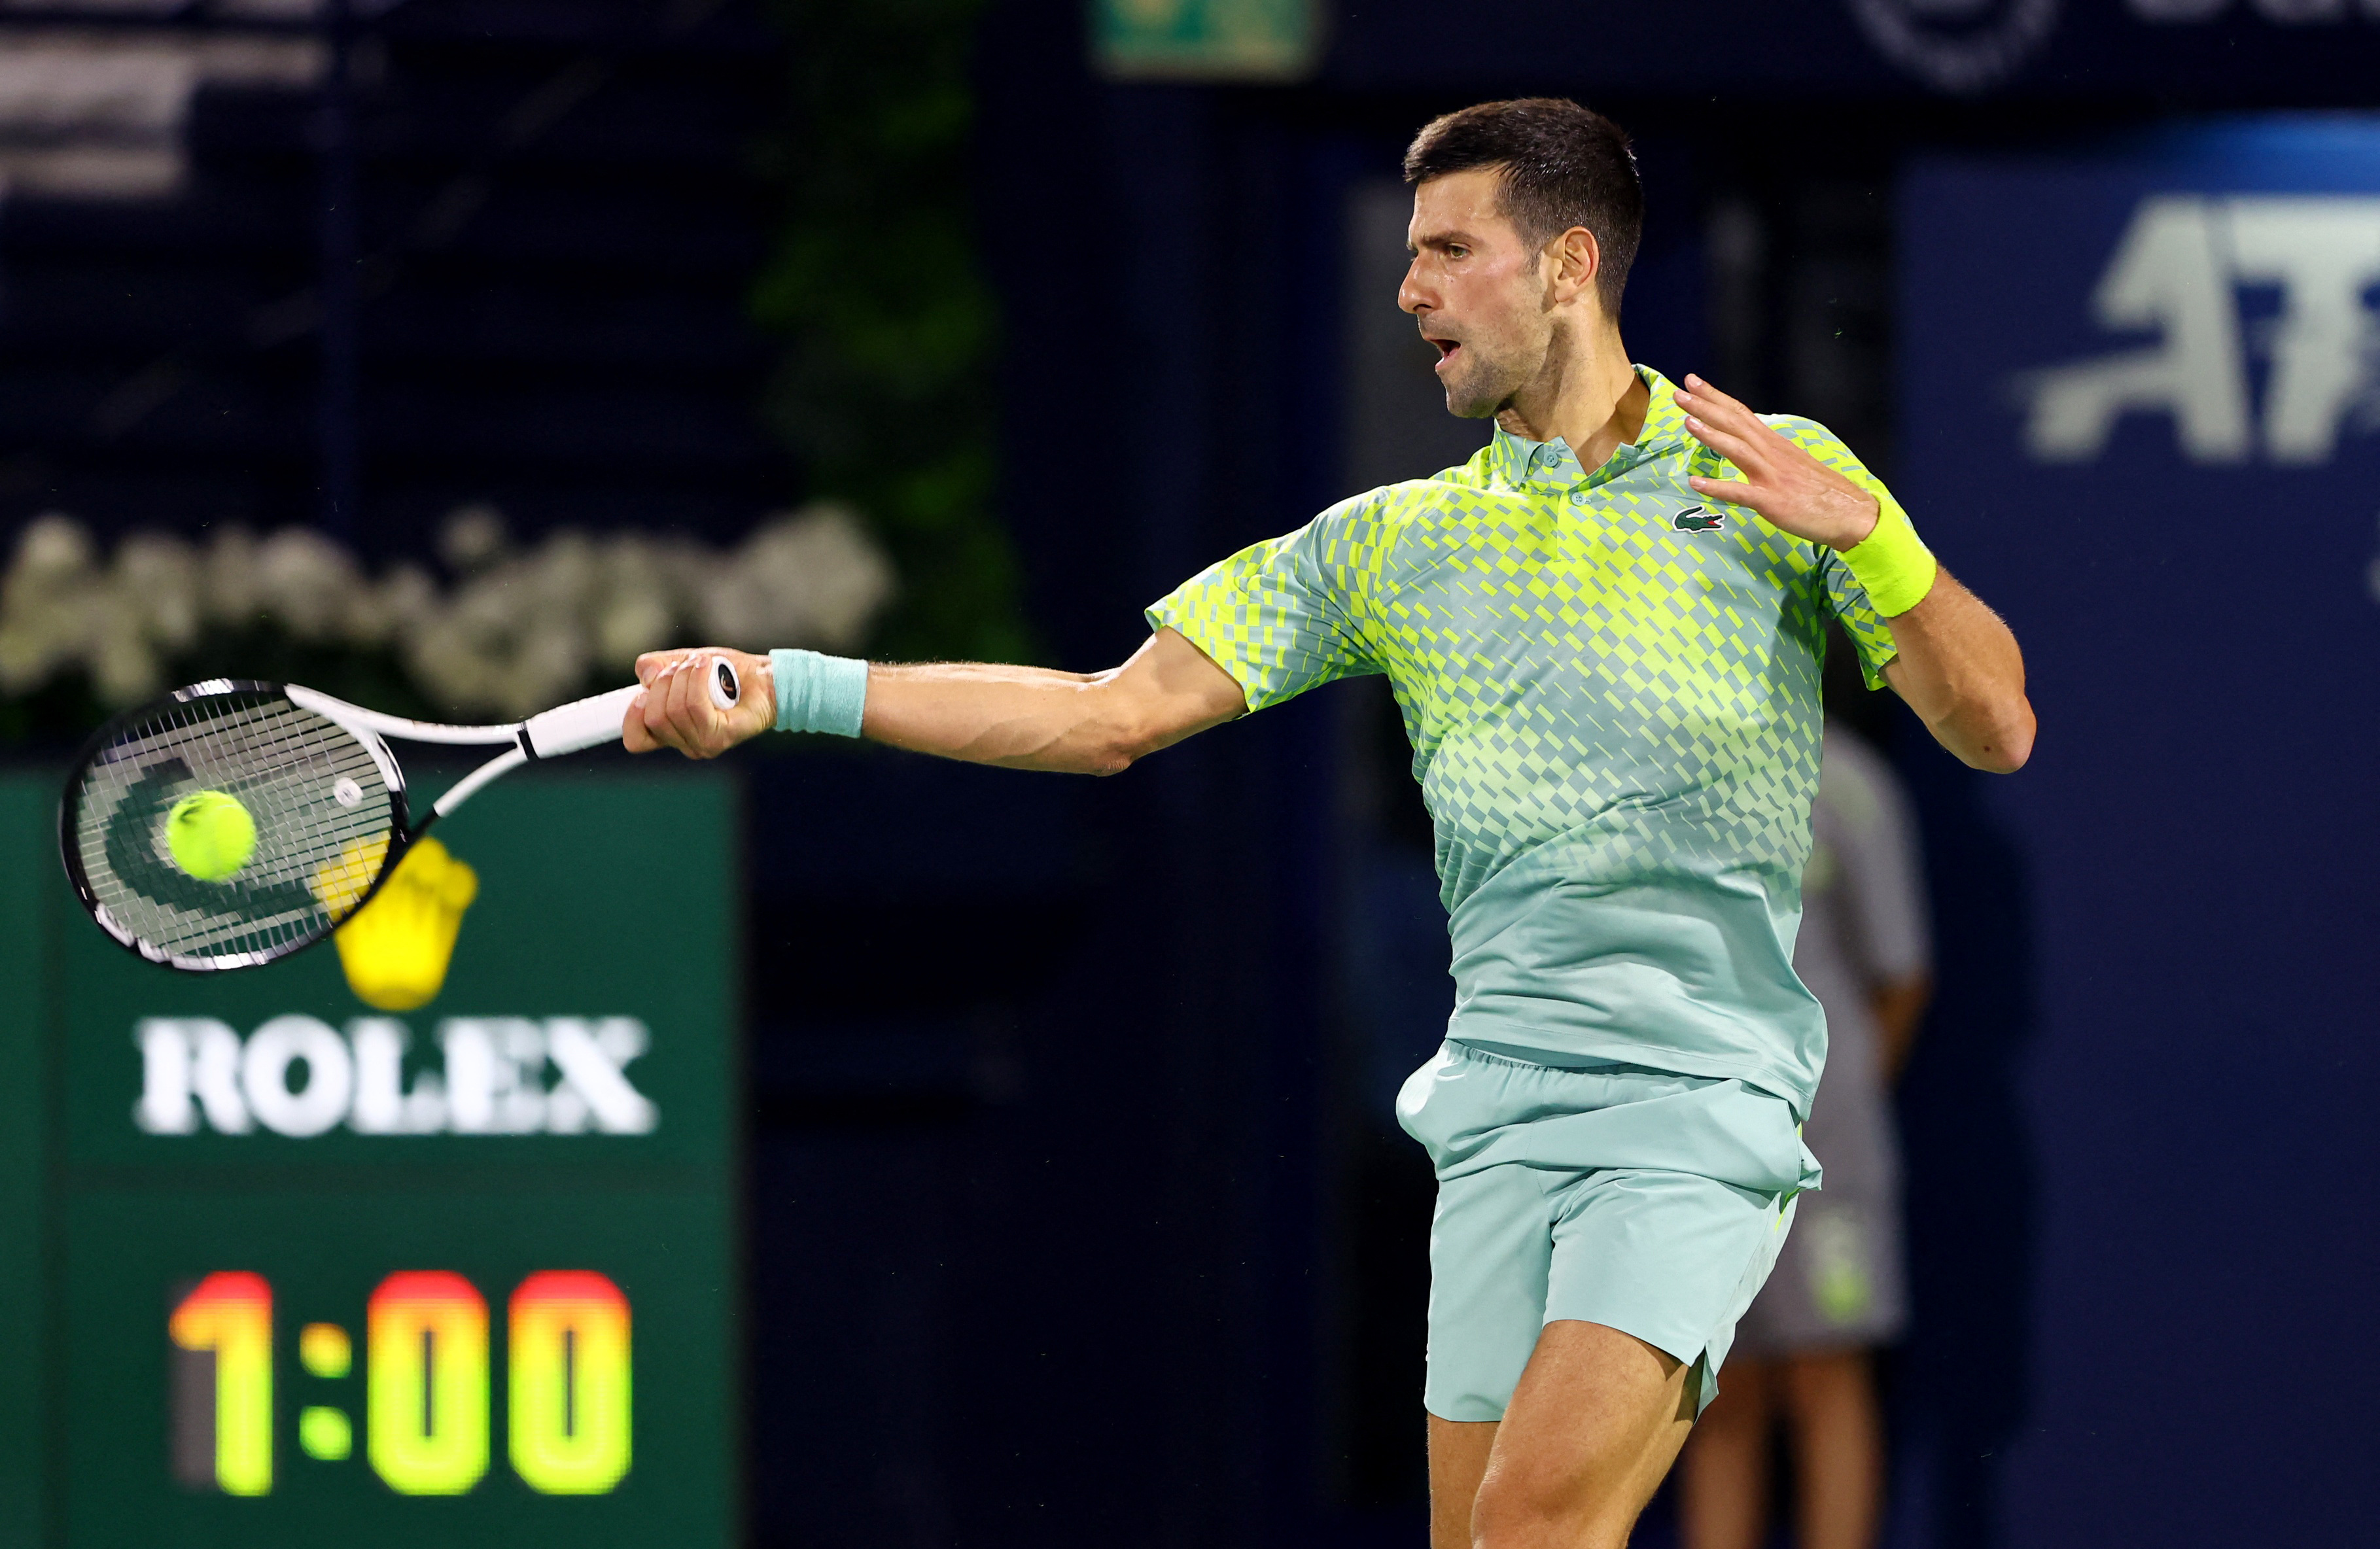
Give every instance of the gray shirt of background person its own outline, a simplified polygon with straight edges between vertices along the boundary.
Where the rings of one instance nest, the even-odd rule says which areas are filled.
[[[1889,1109],[1888,1054],[1871,998],[1876,988],[1930,974],[1930,929],[1921,862],[1910,804],[1888,763],[1859,736],[1830,719],[1823,734],[1821,776],[1813,813],[1814,848],[1803,877],[1803,919],[1794,952],[1794,969],[1826,1010],[1829,1042],[1825,1075],[1804,1130],[1804,1140],[1825,1168],[1824,1192],[1830,1200],[1897,1211],[1900,1166]]]

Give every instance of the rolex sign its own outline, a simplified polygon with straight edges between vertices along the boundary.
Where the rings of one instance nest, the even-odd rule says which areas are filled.
[[[257,970],[180,974],[128,953],[83,917],[57,872],[54,781],[0,780],[0,938],[24,944],[0,988],[0,1299],[42,1330],[47,1361],[0,1362],[0,1433],[51,1438],[17,1464],[0,1448],[0,1549],[14,1545],[472,1546],[728,1545],[735,1540],[735,1370],[731,1077],[738,982],[733,787],[709,771],[633,769],[598,759],[492,788],[439,831],[478,884],[435,998],[395,1014],[359,1000],[328,943]]]

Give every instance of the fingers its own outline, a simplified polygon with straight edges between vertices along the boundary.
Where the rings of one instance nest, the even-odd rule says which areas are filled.
[[[624,723],[624,742],[633,753],[666,745],[692,758],[711,758],[774,725],[775,708],[766,660],[733,650],[708,648],[648,653],[638,660],[638,673],[645,691],[632,706]],[[741,699],[723,709],[710,696],[716,662],[723,658],[735,665],[744,691]]]
[[[1756,478],[1767,471],[1767,459],[1764,454],[1767,449],[1741,435],[1731,433],[1690,415],[1686,421],[1687,429],[1695,438],[1736,465],[1738,468]]]
[[[1677,400],[1687,412],[1687,428],[1700,442],[1723,454],[1752,480],[1764,485],[1798,478],[1812,479],[1828,488],[1847,490],[1856,489],[1849,480],[1816,459],[1744,405],[1690,373],[1686,380],[1691,391],[1678,392]]]
[[[662,745],[649,730],[644,720],[646,697],[641,696],[631,703],[623,722],[623,743],[630,754],[641,754],[653,751]]]
[[[1706,499],[1748,508],[1791,536],[1840,550],[1860,542],[1876,523],[1877,503],[1848,478],[1733,402],[1705,388],[1699,395],[1679,394],[1681,404],[1692,409],[1685,426],[1701,443],[1727,458],[1739,480],[1689,476],[1688,486]]]
[[[705,694],[688,692],[701,689],[711,653],[697,651],[649,653],[638,660],[638,673],[646,690],[629,718],[639,722],[652,744],[672,748],[690,757],[706,758],[723,749],[725,744],[714,736],[716,713]],[[636,740],[624,730],[624,739],[636,751]]]
[[[1742,404],[1690,374],[1687,378],[1688,388],[1676,393],[1676,400],[1687,415],[1686,426],[1698,440],[1727,456],[1745,471],[1757,478],[1779,445],[1789,445],[1778,432]]]
[[[692,758],[710,759],[775,725],[775,707],[770,658],[718,647],[650,651],[637,658],[637,676],[645,692],[632,704],[622,727],[624,744],[634,754],[668,746]],[[710,696],[716,664],[723,659],[735,667],[741,688],[740,699],[723,709]]]
[[[1756,509],[1759,493],[1751,484],[1697,477],[1689,477],[1687,481],[1696,493],[1713,501]]]
[[[1684,380],[1684,392],[1678,396],[1693,398],[1703,402],[1710,411],[1724,414],[1730,411],[1756,418],[1745,405],[1694,374],[1689,373]]]
[[[1773,430],[1746,405],[1691,375],[1687,379],[1688,387],[1676,393],[1677,402],[1689,415],[1739,435],[1756,439],[1764,432],[1774,435]]]
[[[667,747],[684,752],[683,739],[669,715],[665,678],[657,678],[632,705],[623,725],[623,744],[634,754]]]
[[[1686,481],[1696,493],[1713,501],[1762,512],[1771,492],[1763,487],[1774,483],[1779,471],[1774,465],[1769,442],[1782,439],[1745,405],[1690,373],[1676,400],[1687,411],[1686,429],[1703,444],[1725,457],[1745,478],[1740,481],[1691,475]]]
[[[689,652],[682,656],[667,673],[665,690],[668,714],[681,751],[690,757],[704,758],[714,756],[730,745],[722,734],[721,717],[708,695],[708,675],[714,652]]]

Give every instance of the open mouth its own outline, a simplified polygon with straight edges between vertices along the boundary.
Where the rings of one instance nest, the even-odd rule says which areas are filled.
[[[1439,351],[1440,359],[1438,364],[1441,368],[1453,360],[1462,347],[1460,342],[1449,339],[1432,338],[1427,341]]]

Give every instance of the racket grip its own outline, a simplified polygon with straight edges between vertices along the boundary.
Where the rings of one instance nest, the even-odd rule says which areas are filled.
[[[642,686],[633,685],[567,704],[532,717],[522,725],[521,737],[522,748],[533,758],[552,757],[621,740],[625,717]]]

